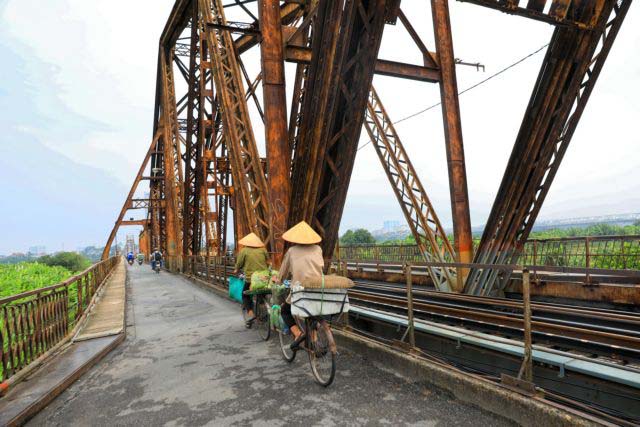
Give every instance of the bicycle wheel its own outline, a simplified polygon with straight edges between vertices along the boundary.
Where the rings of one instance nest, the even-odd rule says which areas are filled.
[[[336,369],[335,352],[335,343],[329,325],[325,322],[315,322],[308,330],[309,335],[307,337],[309,359],[313,375],[318,383],[324,387],[329,386],[334,380]]]
[[[281,329],[279,332],[279,338],[280,346],[283,357],[287,362],[291,363],[295,359],[297,352],[291,351],[290,346],[293,342],[293,336],[290,331],[284,332]]]
[[[270,337],[271,332],[269,311],[267,304],[264,300],[265,299],[258,296],[256,298],[255,308],[256,320],[255,319],[256,328],[260,337],[266,342]]]

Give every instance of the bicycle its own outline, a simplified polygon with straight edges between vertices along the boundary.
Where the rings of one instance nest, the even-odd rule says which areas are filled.
[[[254,291],[249,290],[242,292],[246,295],[250,295],[253,301],[254,313],[255,318],[252,325],[247,327],[249,328],[255,326],[258,332],[258,335],[265,341],[269,340],[271,333],[270,307],[266,297],[270,292],[269,288],[264,290]],[[243,307],[242,309],[243,319],[246,323],[249,319],[247,310]]]
[[[285,360],[290,363],[296,358],[297,351],[303,350],[307,351],[312,372],[315,379],[321,386],[327,387],[334,381],[336,370],[336,363],[337,349],[330,325],[324,318],[318,317],[308,317],[303,319],[296,317],[295,319],[298,326],[306,336],[297,350],[291,350],[290,346],[293,341],[293,335],[288,331],[278,330],[281,351]]]

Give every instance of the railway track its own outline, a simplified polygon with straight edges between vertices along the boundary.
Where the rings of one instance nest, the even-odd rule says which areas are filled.
[[[610,362],[623,365],[640,363],[640,315],[633,313],[612,310],[571,306],[551,303],[533,302],[532,307],[532,327],[534,343],[546,345],[558,350],[581,353],[590,357],[606,358]],[[479,297],[414,289],[413,296],[415,318],[442,322],[511,338],[522,338],[524,326],[521,302],[507,299]],[[357,281],[356,286],[348,292],[352,304],[402,314],[406,314],[407,300],[405,286],[387,283]]]

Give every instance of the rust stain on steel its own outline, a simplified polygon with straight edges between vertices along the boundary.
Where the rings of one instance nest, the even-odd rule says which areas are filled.
[[[214,29],[205,24],[213,23],[227,25],[221,0],[199,0],[210,55],[212,59],[210,65],[213,69],[214,79],[219,101],[222,106],[222,122],[227,141],[236,197],[242,199],[242,203],[236,203],[235,216],[240,216],[240,221],[262,238],[269,242],[269,210],[267,182],[260,160],[246,102],[244,89],[233,40],[227,31]]]
[[[447,158],[454,233],[454,246],[458,262],[466,263],[471,262],[473,255],[473,243],[471,227],[469,202],[464,151],[455,65],[455,61],[448,5],[447,0],[431,0],[436,48],[441,75],[440,82],[440,88]],[[461,290],[468,271],[460,268],[457,275],[457,283],[454,289]]]
[[[175,91],[173,79],[172,60],[172,55],[161,48],[160,53],[162,84],[162,111],[160,120],[163,124],[163,147],[164,169],[165,179],[164,186],[165,192],[164,197],[166,201],[165,211],[166,221],[166,255],[179,255],[182,244],[179,238],[179,233],[181,220],[179,210],[183,178],[182,173],[180,149],[180,143],[177,124],[177,115],[175,103]]]
[[[422,255],[426,261],[449,262],[455,261],[455,253],[425,190],[415,170],[377,93],[373,87],[370,91],[364,123],[376,152]],[[448,268],[430,267],[429,272],[437,289],[444,291],[454,290],[459,293],[462,289],[457,284],[455,268]]]
[[[269,211],[270,241],[270,248],[273,255],[274,266],[279,267],[284,251],[284,242],[281,237],[286,229],[289,210],[290,196],[290,156],[288,140],[284,65],[283,42],[279,5],[279,0],[261,0],[259,4],[260,29],[262,34],[261,49],[261,60],[264,102],[266,150],[267,154]]]
[[[626,0],[618,4],[614,1],[607,1],[599,16],[594,16],[594,9],[581,9],[578,18],[582,23],[597,19],[593,31],[584,31],[568,28],[556,28],[553,34],[512,152],[476,255],[475,262],[497,264],[512,263],[519,255],[535,221],[569,144],[584,109],[631,2]],[[502,290],[509,279],[508,274],[499,280],[495,273],[473,271],[464,287],[466,292],[481,295],[488,295]]]
[[[289,225],[303,219],[309,222],[323,237],[322,245],[325,257],[331,257],[337,241],[339,225],[343,210],[364,117],[364,111],[383,32],[389,2],[380,0],[366,2],[359,0],[320,2],[313,22],[312,41],[312,55],[303,109],[304,120],[300,130],[300,143],[296,148],[292,182],[296,182],[293,191]]]
[[[434,83],[439,81],[440,74],[437,66],[429,64],[423,66],[383,59],[377,59],[374,70],[375,74]],[[312,51],[310,48],[293,45],[287,45],[285,55],[286,60],[293,63],[306,64],[310,63],[312,55]]]

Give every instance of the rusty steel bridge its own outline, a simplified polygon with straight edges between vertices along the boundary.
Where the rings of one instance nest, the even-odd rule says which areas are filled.
[[[148,254],[158,247],[166,256],[166,269],[189,278],[208,290],[226,292],[237,238],[254,231],[265,242],[277,268],[286,249],[281,233],[302,219],[321,234],[327,272],[351,276],[357,284],[349,293],[353,309],[335,325],[345,334],[353,334],[456,373],[498,386],[595,421],[626,425],[640,422],[640,236],[531,240],[529,236],[631,4],[631,0],[467,0],[469,8],[482,7],[546,23],[554,28],[481,239],[473,241],[456,67],[466,65],[455,57],[451,26],[448,0],[424,1],[424,13],[432,15],[434,45],[428,47],[397,0],[176,0],[159,41],[152,138],[105,247],[100,278],[117,263],[109,257],[117,232],[124,226],[140,226],[139,251]],[[454,236],[449,238],[385,106],[372,84],[375,74],[439,85]],[[6,321],[2,335],[21,344],[1,356],[5,381],[58,341],[84,316],[100,280],[89,274],[45,292],[2,301]],[[369,137],[417,244],[411,246],[340,247],[338,234],[361,134]],[[57,307],[56,340],[36,344],[33,354],[21,353],[32,347],[18,323],[48,304]],[[379,58],[379,48],[387,26],[401,26],[420,53],[419,65]],[[251,76],[245,63],[250,52],[259,50],[260,72]],[[259,145],[251,118],[264,124],[264,147]],[[296,68],[293,81],[285,82],[286,63]],[[71,313],[68,292],[78,292],[77,307]],[[246,19],[233,22],[225,17],[230,10]],[[133,219],[131,210],[144,210],[143,219]],[[24,301],[19,309],[9,307],[13,301]],[[293,88],[291,99],[287,99],[286,84]]]

